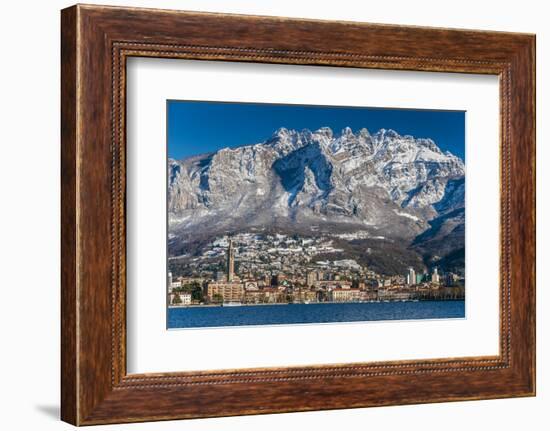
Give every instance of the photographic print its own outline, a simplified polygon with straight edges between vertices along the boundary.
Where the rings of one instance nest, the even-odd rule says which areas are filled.
[[[169,100],[167,104],[167,328],[187,328],[303,324],[424,319],[465,318],[465,111],[456,111]]]

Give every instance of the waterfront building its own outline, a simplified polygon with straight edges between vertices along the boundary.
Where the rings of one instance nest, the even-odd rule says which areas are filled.
[[[302,303],[317,302],[317,292],[314,290],[310,290],[309,288],[303,289],[299,288],[301,289],[298,289],[294,290],[294,295],[293,302],[298,303]]]
[[[238,282],[211,282],[207,283],[205,295],[208,299],[209,302],[240,302],[243,300],[244,292],[244,288],[242,283]]]
[[[281,303],[287,302],[286,300],[287,294],[283,291],[281,291],[276,288],[268,287],[262,289],[246,291],[244,295],[244,303],[251,304]]]
[[[362,298],[362,293],[359,289],[343,288],[337,288],[330,290],[328,294],[328,298],[330,302],[359,302]]]
[[[378,300],[408,300],[412,298],[412,292],[406,290],[398,289],[379,289],[378,292]]]
[[[249,304],[257,304],[267,302],[264,300],[265,296],[265,295],[262,288],[257,290],[246,290],[244,296],[244,303]]]
[[[285,302],[286,294],[283,290],[275,288],[266,288],[262,290],[264,295],[262,300],[268,303],[280,303]]]
[[[378,298],[378,292],[374,290],[360,290],[360,300],[363,301],[376,301]]]
[[[192,301],[192,296],[190,292],[173,292],[175,293],[170,293],[168,296],[169,305],[177,305],[181,306],[190,305]]]

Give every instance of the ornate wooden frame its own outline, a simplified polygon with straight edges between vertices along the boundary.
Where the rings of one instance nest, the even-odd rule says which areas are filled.
[[[535,35],[263,17],[78,5],[62,11],[61,41],[62,53],[62,182],[62,378],[61,419],[76,425],[360,407],[535,395]],[[345,364],[322,366],[127,375],[125,364],[125,67],[128,56],[138,56],[233,61],[492,74],[500,76],[501,136],[501,306],[500,355],[493,357],[444,358],[433,360]]]

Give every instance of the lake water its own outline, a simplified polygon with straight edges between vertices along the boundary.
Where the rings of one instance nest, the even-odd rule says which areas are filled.
[[[168,328],[190,328],[236,326],[257,325],[301,324],[316,323],[349,322],[392,320],[455,318],[465,318],[465,306],[464,301],[421,301],[417,302],[346,303],[297,304],[285,305],[262,305],[222,307],[192,307],[168,308]]]

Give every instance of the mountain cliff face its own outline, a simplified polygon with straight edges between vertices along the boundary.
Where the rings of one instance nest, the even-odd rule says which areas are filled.
[[[169,232],[172,238],[186,238],[191,231],[194,235],[251,229],[280,229],[302,233],[307,231],[352,232],[359,230],[401,241],[411,246],[428,259],[433,259],[435,250],[448,239],[453,242],[448,254],[464,247],[464,162],[450,152],[444,152],[430,139],[417,139],[411,136],[402,136],[392,130],[382,129],[372,135],[366,128],[355,132],[348,128],[335,135],[330,128],[322,128],[314,132],[307,130],[298,131],[280,128],[266,142],[225,149],[179,161],[169,159],[168,189]],[[171,243],[177,249],[178,240]]]

